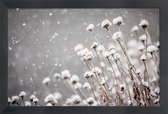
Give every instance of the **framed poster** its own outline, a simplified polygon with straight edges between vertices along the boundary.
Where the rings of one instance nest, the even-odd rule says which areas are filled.
[[[104,1],[95,0],[91,1],[42,1],[23,1],[17,0],[13,1],[5,0],[1,2],[1,40],[1,80],[1,113],[74,113],[117,113],[121,114],[128,113],[156,113],[167,114],[166,103],[168,99],[167,96],[166,60],[167,56],[166,52],[167,20],[167,3],[163,1],[148,2],[138,1]]]

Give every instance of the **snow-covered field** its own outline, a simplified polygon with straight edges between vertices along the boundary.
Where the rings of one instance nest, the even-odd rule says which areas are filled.
[[[160,51],[159,36],[159,9],[21,9],[17,8],[8,10],[8,104],[11,106],[159,106],[160,96],[160,86],[159,88],[160,76],[159,65],[160,59],[159,55]]]

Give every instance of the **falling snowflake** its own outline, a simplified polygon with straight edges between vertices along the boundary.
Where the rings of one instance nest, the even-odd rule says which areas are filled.
[[[13,49],[10,47],[8,47],[9,51],[11,51]]]
[[[85,23],[84,21],[83,25],[87,25],[86,21]]]
[[[59,64],[59,67],[63,66],[61,65],[63,64]]]
[[[19,8],[16,8],[16,11],[19,11]]]
[[[58,21],[57,20],[57,24],[60,24],[62,22]]]
[[[22,22],[22,26],[26,26],[26,25],[25,21],[23,24]]]
[[[57,66],[58,64],[59,63],[55,63],[54,66]]]
[[[52,16],[53,14],[54,13],[49,13],[49,16]]]
[[[32,65],[34,68],[36,66],[34,62]]]

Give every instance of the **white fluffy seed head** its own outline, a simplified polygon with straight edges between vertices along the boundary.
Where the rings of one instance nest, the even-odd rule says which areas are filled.
[[[45,97],[44,102],[46,103],[50,103],[55,104],[59,102],[55,99],[55,98],[53,94],[49,94],[49,95]]]
[[[141,42],[145,42],[147,38],[146,34],[142,34],[139,38],[139,39]]]
[[[102,78],[100,83],[102,84],[100,85],[105,85],[106,81],[105,82],[104,78]]]
[[[25,101],[25,106],[31,106],[31,103],[29,101]]]
[[[154,91],[156,94],[160,94],[160,88],[158,87],[157,86],[154,90]]]
[[[11,103],[12,101],[8,96],[8,103]]]
[[[155,104],[156,104],[160,101],[160,97],[159,97],[152,102]]]
[[[133,32],[137,32],[139,29],[140,28],[136,25],[132,27],[131,31]]]
[[[109,29],[108,28],[113,24],[107,19],[106,19],[102,21],[101,26],[103,28]]]
[[[158,51],[158,48],[155,46],[153,45],[151,45],[147,47],[147,52],[152,54],[157,51]]]
[[[12,102],[20,100],[19,99],[19,97],[17,96],[12,96],[11,101],[12,99]]]
[[[98,67],[94,67],[92,70],[92,72],[98,74],[98,75],[102,74],[102,70]]]
[[[72,75],[72,77],[70,79],[70,84],[73,85],[77,83],[78,81],[79,83],[79,77],[76,75]]]
[[[33,101],[34,103],[38,103],[39,102],[38,98],[34,98]]]
[[[113,33],[112,37],[114,40],[118,40],[122,38],[122,33],[120,32],[117,32]]]
[[[86,98],[88,99],[86,100],[89,105],[93,105],[95,103],[95,99],[92,97],[88,97],[90,98]]]
[[[77,52],[82,50],[83,49],[83,45],[81,44],[79,44],[74,47],[74,51],[76,51]]]
[[[69,70],[65,69],[67,70],[62,71],[61,73],[62,79],[66,79],[64,80],[70,79],[71,75]]]
[[[149,83],[146,81],[142,81],[142,84],[147,87],[149,86]]]
[[[110,55],[114,55],[116,52],[116,50],[115,49],[111,49],[110,51]]]
[[[115,49],[117,48],[113,45],[110,45],[108,49],[109,50]]]
[[[97,50],[99,52],[103,52],[105,49],[106,48],[102,45],[98,45]]]
[[[89,24],[86,29],[87,31],[92,32],[94,28],[94,25],[93,24]]]
[[[83,85],[83,88],[89,90],[91,89],[91,85],[87,82],[86,81]]]
[[[19,95],[21,97],[23,97],[27,95],[25,91],[21,91]]]
[[[65,103],[66,105],[70,105],[73,104],[72,98],[67,98]]]
[[[75,84],[74,85],[74,89],[78,89],[82,88],[82,84],[78,82]]]
[[[159,49],[160,47],[160,42],[158,40],[156,43],[157,48]]]
[[[90,51],[86,53],[84,57],[84,60],[89,61],[93,59],[94,57],[92,52]]]
[[[93,77],[94,75],[95,74],[91,71],[87,71],[84,73],[84,77],[88,79],[89,78]]]
[[[56,73],[52,76],[57,80],[61,79],[61,75],[58,73]]]
[[[116,61],[120,59],[120,54],[119,53],[115,53],[114,56],[114,58]]]
[[[82,102],[83,105],[87,106],[87,103],[86,99],[83,99]]]
[[[141,55],[140,59],[143,61],[147,60],[146,59],[146,55],[142,54],[144,55]]]
[[[139,26],[143,28],[144,29],[146,29],[149,25],[148,21],[144,19],[143,18],[139,24]]]
[[[42,83],[47,85],[51,80],[50,77],[45,77],[42,82]]]
[[[141,51],[142,51],[146,48],[145,47],[144,45],[140,45],[139,47],[138,45],[138,50]]]
[[[46,106],[53,106],[52,103],[47,103]]]
[[[71,97],[72,101],[74,104],[78,104],[81,103],[81,99],[82,100],[79,95],[74,95],[72,96]]]
[[[152,90],[151,92],[150,90],[150,95],[156,97],[157,97],[156,93]]]
[[[91,48],[96,49],[98,45],[98,43],[97,42],[93,42],[91,46]]]
[[[54,97],[57,101],[62,99],[62,94],[60,92],[56,92],[52,95],[54,95]]]
[[[126,87],[125,88],[125,84],[120,84],[119,88],[120,86],[120,91],[124,91]]]
[[[119,16],[113,19],[113,24],[119,26],[123,24],[123,20],[121,16]]]
[[[33,101],[33,99],[37,98],[36,97],[36,96],[32,94],[30,97],[30,100]]]
[[[142,72],[141,71],[140,69],[136,69],[135,73],[138,75]]]
[[[110,56],[110,52],[108,51],[103,51],[102,54],[104,58],[109,58]]]
[[[89,52],[88,48],[85,48],[81,50],[79,55],[81,56],[85,56],[87,52],[88,53]]]

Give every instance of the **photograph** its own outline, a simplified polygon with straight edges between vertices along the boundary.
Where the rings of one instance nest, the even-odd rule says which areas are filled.
[[[115,106],[134,107],[132,106],[147,107],[160,106],[160,22],[160,14],[159,8],[47,8],[43,9],[9,8],[7,17],[8,25],[8,91],[8,106],[14,107],[19,106],[89,106]]]

